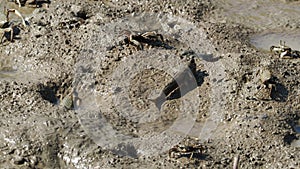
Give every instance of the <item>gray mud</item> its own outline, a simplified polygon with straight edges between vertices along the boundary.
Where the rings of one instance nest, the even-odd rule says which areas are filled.
[[[232,168],[234,157],[239,156],[239,168],[300,168],[300,134],[299,130],[300,102],[299,59],[281,59],[267,50],[272,45],[278,45],[279,40],[283,40],[295,50],[300,50],[299,33],[299,1],[270,0],[266,1],[192,1],[110,1],[72,0],[56,1],[52,0],[50,4],[42,3],[39,8],[24,7],[20,9],[12,2],[0,2],[1,21],[4,17],[3,6],[19,9],[30,24],[28,28],[20,27],[15,33],[13,42],[6,40],[9,34],[5,34],[0,50],[0,168]],[[164,87],[180,72],[187,66],[193,56],[197,72],[193,87],[186,92],[180,89],[180,96],[165,100],[160,111],[151,100],[159,95]],[[155,31],[163,36],[164,41],[155,40],[143,45],[143,50],[138,50],[138,46],[126,43],[126,31],[136,35],[147,31]],[[201,144],[201,153],[174,157],[169,156],[169,151],[175,144]],[[71,88],[75,89],[82,102],[68,110],[62,105],[58,95],[69,92]],[[270,81],[272,88],[267,86],[260,76],[262,70],[269,70],[272,75]],[[17,25],[20,20],[13,16],[12,21]]]

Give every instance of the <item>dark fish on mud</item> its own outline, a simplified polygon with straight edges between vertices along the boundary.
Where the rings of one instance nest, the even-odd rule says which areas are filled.
[[[172,81],[165,86],[163,90],[158,97],[154,99],[150,99],[150,101],[154,102],[156,106],[160,111],[161,108],[163,103],[167,100],[171,100],[179,98],[197,87],[196,74],[196,64],[194,58],[192,58],[190,62],[186,68],[176,74]]]

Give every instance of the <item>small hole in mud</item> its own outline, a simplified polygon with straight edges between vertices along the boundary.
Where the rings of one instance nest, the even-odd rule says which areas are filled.
[[[57,86],[54,84],[53,84],[50,86],[46,86],[42,84],[40,84],[39,87],[40,88],[38,92],[40,93],[42,98],[45,100],[49,101],[50,103],[55,104],[59,101],[58,100],[56,96],[56,92],[58,88],[58,86]]]
[[[129,96],[131,103],[134,107],[142,112],[147,112],[147,110],[151,108],[156,106],[155,102],[152,102],[153,98],[155,100],[164,88],[166,84],[168,84],[172,77],[163,71],[155,69],[146,69],[132,78],[129,92]],[[155,114],[145,117],[146,118],[155,120],[150,122],[148,122],[137,126],[140,135],[144,135],[151,131],[159,132],[165,129],[170,126],[177,117],[179,108],[178,107],[179,103],[178,100],[169,100],[164,102],[161,108],[160,116],[156,120]],[[163,111],[167,109],[169,111]]]
[[[272,108],[272,106],[268,107],[267,106],[266,110],[271,110]]]
[[[158,91],[162,90],[164,86],[168,81],[168,80],[172,79],[171,76],[167,75],[167,74],[160,70],[152,69],[154,70],[148,69],[147,69],[138,74],[134,77],[131,80],[130,92],[129,95],[132,105],[136,108],[140,110],[145,110],[149,109],[150,101],[152,92],[156,90]],[[157,82],[161,82],[162,83],[157,83]]]
[[[288,144],[290,144],[295,140],[297,139],[296,135],[294,134],[287,134],[284,138],[284,142]]]
[[[83,9],[79,10],[81,11],[76,12],[72,12],[73,16],[77,17],[83,20],[89,19],[91,17],[87,15],[89,14],[88,13],[87,10]]]

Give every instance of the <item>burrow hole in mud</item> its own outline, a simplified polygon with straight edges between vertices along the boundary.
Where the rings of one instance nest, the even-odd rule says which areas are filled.
[[[60,99],[60,95],[64,96],[72,84],[70,79],[70,81],[66,81],[62,82],[62,81],[55,82],[49,81],[43,84],[39,84],[38,87],[38,91],[43,99],[48,101],[53,104],[56,105],[58,104],[61,98]]]
[[[172,81],[172,77],[164,71],[152,68],[153,69],[146,69],[138,73],[132,78],[130,82],[129,93],[128,93],[131,104],[135,109],[139,110],[140,113],[146,112],[150,107],[155,107],[155,103],[150,100],[155,99],[169,82]],[[173,99],[175,100],[169,100],[164,103],[160,111],[160,117],[154,121],[143,124],[138,125],[139,130],[139,134],[142,135],[147,133],[151,131],[159,132],[160,130],[164,130],[170,126],[176,119],[179,113],[180,107],[180,100]],[[160,110],[155,110],[158,111]]]
[[[129,96],[131,103],[134,107],[135,108],[139,110],[148,110],[151,103],[151,99],[153,99],[158,96],[158,95],[169,81],[173,78],[162,70],[152,69],[146,69],[138,73],[131,79],[130,83],[129,92]]]

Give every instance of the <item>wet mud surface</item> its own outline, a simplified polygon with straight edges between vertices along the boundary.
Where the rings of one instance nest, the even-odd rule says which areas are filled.
[[[299,1],[251,1],[251,10],[243,12],[243,1],[189,1],[91,1],[66,0],[62,1],[41,2],[39,8],[33,9],[26,6],[20,8],[29,24],[27,28],[18,25],[18,17],[13,17],[13,23],[21,27],[14,34],[14,42],[8,41],[9,33],[5,34],[0,50],[0,168],[232,168],[234,157],[239,157],[239,168],[299,168],[300,151],[299,134],[300,98],[299,59],[282,59],[276,54],[269,52],[269,47],[283,40],[295,50],[300,50],[299,43],[290,32],[295,32],[295,36],[299,36]],[[1,2],[1,11],[4,6],[19,9],[13,2]],[[268,11],[284,10],[278,17]],[[191,64],[191,60],[195,60],[195,66],[191,69],[187,69]],[[250,16],[246,13],[256,10],[260,11]],[[289,11],[284,11],[290,5],[295,7]],[[232,15],[240,8],[239,15]],[[253,20],[257,21],[253,24],[248,24]],[[186,74],[184,70],[192,70]]]

